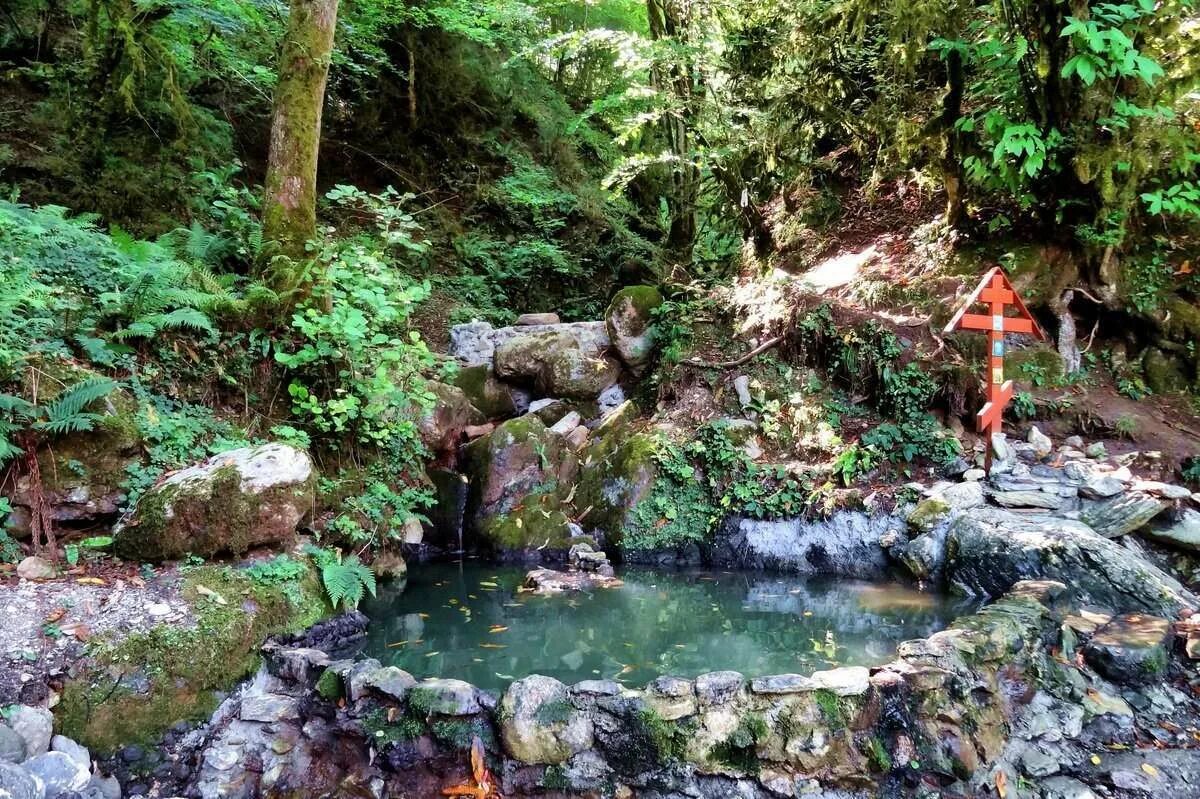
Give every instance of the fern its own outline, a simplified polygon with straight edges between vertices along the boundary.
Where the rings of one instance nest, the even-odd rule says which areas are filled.
[[[372,570],[354,555],[343,558],[340,551],[334,551],[310,546],[306,550],[321,571],[322,583],[332,607],[336,608],[340,605],[345,610],[354,610],[368,593],[374,597],[376,590],[376,579]]]
[[[91,430],[99,416],[85,411],[88,406],[111,393],[118,386],[111,378],[93,377],[81,381],[64,390],[49,404],[41,408],[40,418],[33,425],[35,429],[41,430],[51,435],[58,435]]]

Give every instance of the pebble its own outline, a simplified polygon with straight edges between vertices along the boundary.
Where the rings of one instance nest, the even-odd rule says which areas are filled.
[[[158,618],[168,616],[173,611],[168,603],[148,603],[145,607],[146,611],[150,616]]]

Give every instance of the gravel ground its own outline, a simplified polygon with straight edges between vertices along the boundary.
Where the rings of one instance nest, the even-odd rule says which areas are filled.
[[[14,572],[0,573],[0,705],[19,702],[36,704],[46,697],[49,686],[54,686],[82,652],[84,642],[97,635],[119,638],[167,622],[185,625],[194,622],[189,605],[179,594],[180,580],[176,569],[164,569],[147,580],[133,568],[75,568],[58,578],[34,582],[16,578]]]

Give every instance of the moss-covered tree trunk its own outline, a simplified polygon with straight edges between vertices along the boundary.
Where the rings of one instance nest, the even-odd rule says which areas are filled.
[[[272,125],[263,210],[264,240],[275,253],[298,260],[304,256],[306,242],[315,234],[316,183],[323,102],[338,11],[338,0],[291,0],[288,24],[282,48]],[[271,279],[280,289],[295,288],[295,276],[276,272]]]

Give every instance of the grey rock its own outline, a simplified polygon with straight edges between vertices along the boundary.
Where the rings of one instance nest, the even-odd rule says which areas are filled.
[[[1030,429],[1027,438],[1028,443],[1032,446],[1034,454],[1039,460],[1048,457],[1053,450],[1053,442],[1034,425]]]
[[[411,688],[409,694],[409,705],[418,707],[424,712],[435,714],[455,716],[473,715],[481,710],[477,688],[461,680],[435,678],[421,681]]]
[[[43,580],[53,578],[56,572],[52,563],[40,557],[31,555],[21,560],[17,567],[16,572],[18,577],[25,580]]]
[[[1008,443],[1007,438],[1003,433],[994,433],[990,438],[990,444],[995,460],[1003,462],[1012,461],[1015,456],[1013,449]]]
[[[8,726],[21,737],[24,742],[27,757],[39,755],[48,751],[52,736],[53,716],[49,710],[25,705],[19,705],[11,710],[7,720]]]
[[[813,690],[813,684],[809,676],[797,674],[780,674],[754,678],[750,681],[750,691],[756,694],[771,695],[780,695],[806,693]]]
[[[575,791],[597,791],[606,787],[611,780],[611,769],[603,758],[593,750],[587,750],[572,757],[562,768],[562,773],[571,789]]]
[[[580,711],[569,702],[567,688],[560,681],[541,675],[532,675],[511,684],[500,701],[501,737],[508,753],[521,762],[533,764],[559,764],[592,747],[593,740],[593,725],[588,715]]]
[[[753,404],[753,398],[750,391],[750,380],[749,376],[743,374],[734,378],[733,382],[733,386],[741,407],[746,408]]]
[[[1090,499],[1105,499],[1116,496],[1125,490],[1125,485],[1122,481],[1108,474],[1095,473],[1086,475],[1084,484],[1079,489],[1080,495]]]
[[[300,716],[298,699],[293,697],[267,693],[263,694],[253,694],[243,697],[239,713],[239,717],[244,721],[268,723],[290,720],[297,720]]]
[[[1033,490],[1020,490],[1006,491],[994,490],[988,493],[990,497],[996,504],[1011,508],[1038,508],[1048,510],[1060,510],[1066,503],[1065,499],[1059,495],[1045,492],[1039,489]]]
[[[731,517],[719,528],[708,556],[714,565],[778,570],[801,573],[823,573],[867,578],[885,575],[890,564],[880,541],[889,530],[905,530],[905,520],[890,516],[843,510],[824,520],[788,519],[771,521]]]
[[[1098,535],[1084,524],[1054,517],[1020,515],[994,508],[981,508],[953,519],[947,532],[945,576],[949,583],[969,595],[999,597],[1020,580],[1054,580],[1066,584],[1078,599],[1112,608],[1144,610],[1171,617],[1182,608],[1197,608],[1197,597],[1155,566],[1112,541]]]
[[[11,763],[21,763],[26,757],[25,743],[21,736],[4,724],[0,724],[0,762]]]
[[[933,495],[947,505],[951,511],[963,511],[978,507],[985,503],[985,496],[983,487],[979,482],[971,481],[951,485]],[[979,470],[981,479],[983,470]]]
[[[1169,500],[1180,500],[1189,499],[1191,495],[1190,490],[1182,486],[1157,481],[1137,480],[1132,484],[1131,488],[1136,491],[1140,491]]]
[[[362,680],[363,686],[398,701],[402,701],[417,681],[411,674],[395,666],[386,666],[371,672],[364,676]]]
[[[1085,443],[1082,437],[1077,435],[1072,435],[1064,439],[1064,445],[1073,448],[1083,450]]]
[[[29,770],[23,767],[12,764],[0,762],[0,798],[5,799],[43,799],[46,795],[43,783]]]
[[[693,715],[697,709],[697,702],[694,685],[691,681],[671,676],[662,676],[649,683],[645,691],[646,702],[664,721],[673,721]]]
[[[986,477],[986,473],[983,469],[973,468],[963,472],[962,479],[965,481],[976,482],[981,481]]]
[[[605,418],[611,414],[626,402],[627,397],[624,390],[619,383],[616,383],[603,390],[597,399],[597,408],[601,419]]]
[[[1019,758],[1021,766],[1025,773],[1034,778],[1046,777],[1055,774],[1060,770],[1059,757],[1051,755],[1034,745],[1028,745],[1023,749]]]
[[[122,790],[119,782],[113,775],[105,776],[93,775],[90,785],[95,791],[101,799],[122,799]]]
[[[557,313],[549,312],[541,313],[527,313],[519,315],[513,325],[519,327],[523,326],[554,325],[559,324],[561,320]]]
[[[1102,442],[1095,442],[1088,446],[1085,451],[1087,457],[1098,460],[1103,459],[1107,457],[1107,450]]]
[[[733,671],[719,671],[699,675],[695,681],[695,689],[698,702],[701,707],[708,707],[722,705],[734,700],[742,691],[745,685],[745,677],[741,673]]]
[[[89,784],[91,775],[88,767],[79,765],[69,754],[61,752],[47,752],[25,760],[23,767],[42,781],[47,799],[52,799],[71,792],[84,790]]]
[[[1174,517],[1154,523],[1140,530],[1139,534],[1168,545],[1193,551],[1200,551],[1200,512],[1189,508],[1181,511]]]
[[[571,411],[548,428],[552,432],[561,435],[566,435],[582,424],[582,417],[577,411]]]
[[[1057,776],[1048,778],[1041,782],[1042,799],[1100,799],[1089,787],[1075,778],[1063,776]]]
[[[72,758],[77,764],[86,769],[90,769],[92,764],[91,754],[87,748],[62,735],[54,735],[51,740],[51,751],[61,752]]]
[[[1168,659],[1166,645],[1170,631],[1170,624],[1166,619],[1143,614],[1125,614],[1116,617],[1096,631],[1083,649],[1084,659],[1103,676],[1118,683],[1143,683],[1161,679],[1166,669]]]
[[[1169,506],[1169,501],[1141,492],[1129,492],[1087,505],[1081,513],[1080,520],[1089,526],[1098,534],[1106,538],[1115,538],[1137,530],[1144,526]]]
[[[571,687],[572,693],[580,695],[595,696],[618,696],[621,692],[621,686],[613,680],[585,680],[577,683]]]

